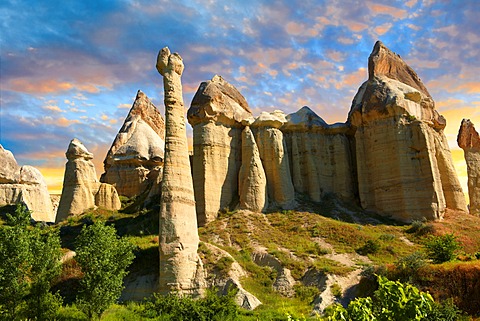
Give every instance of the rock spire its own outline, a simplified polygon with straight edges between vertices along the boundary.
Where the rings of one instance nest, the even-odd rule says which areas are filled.
[[[480,135],[476,130],[473,123],[468,119],[463,119],[459,131],[457,139],[458,144],[464,151],[464,156],[467,164],[468,186],[468,190],[470,202],[470,206],[469,210],[471,214],[480,215]]]
[[[169,49],[166,47],[159,51],[156,67],[159,73],[163,76],[166,130],[165,141],[165,154],[162,186],[161,191],[159,232],[160,266],[159,291],[164,294],[174,292],[182,294],[200,294],[203,280],[202,281],[203,272],[202,263],[197,253],[199,240],[192,179],[190,167],[182,91],[181,76],[184,69],[182,58],[176,53],[171,54]]]
[[[119,194],[128,197],[136,196],[148,191],[155,183],[162,170],[164,154],[164,146],[165,126],[163,118],[155,106],[145,94],[140,89],[137,93],[135,100],[125,120],[123,125],[116,136],[108,153],[104,161],[104,172],[101,177],[101,181],[115,186]]]
[[[99,207],[111,210],[120,210],[121,204],[117,192],[112,185],[104,183],[98,181],[94,165],[92,161],[94,155],[89,152],[82,142],[75,138],[71,140],[66,152],[67,162],[65,166],[65,171],[62,192],[58,207],[56,221],[60,222],[66,219],[70,215],[78,215],[83,213],[87,210],[95,207]]]
[[[417,219],[439,219],[443,217],[446,208],[466,210],[464,195],[455,170],[446,138],[443,131],[447,121],[436,111],[432,98],[414,71],[399,56],[392,52],[380,42],[377,42],[369,58],[369,79],[360,88],[353,101],[348,120],[355,131],[355,145],[359,192],[361,204],[364,208],[389,215],[398,220],[407,222]]]

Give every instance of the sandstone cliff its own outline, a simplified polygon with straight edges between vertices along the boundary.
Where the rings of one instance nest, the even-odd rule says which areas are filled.
[[[165,154],[160,206],[159,238],[160,260],[159,291],[163,294],[174,292],[181,294],[200,294],[203,286],[203,272],[202,263],[197,253],[199,238],[197,228],[197,220],[193,187],[189,158],[181,80],[184,67],[182,59],[177,53],[171,54],[166,46],[159,52],[156,66],[158,71],[163,77],[166,127],[165,144]]]
[[[295,197],[295,192],[292,180],[286,144],[282,132],[279,128],[287,122],[285,114],[281,111],[277,110],[271,113],[263,112],[251,125],[255,135],[255,140],[257,144],[267,180],[268,199],[270,204],[274,207],[279,207],[283,209],[292,209],[296,206]]]
[[[78,215],[83,213],[87,210],[96,207],[96,206],[110,210],[120,210],[121,204],[117,192],[112,185],[104,183],[98,181],[94,165],[92,161],[93,156],[78,139],[73,139],[70,143],[66,152],[67,162],[65,168],[64,180],[61,197],[58,207],[56,221],[60,222],[66,219],[70,215]]]
[[[332,193],[347,201],[355,200],[356,192],[354,175],[355,171],[349,136],[353,133],[348,125],[340,123],[329,125],[309,108],[305,106],[295,113],[289,114],[286,118],[287,122],[281,127],[287,143],[293,183],[296,191],[307,195],[314,201],[320,201],[325,194]]]
[[[201,226],[217,218],[218,211],[230,207],[232,201],[238,201],[238,175],[242,160],[241,152],[242,146],[242,121],[253,118],[251,112],[245,99],[235,87],[230,84],[217,74],[211,80],[201,83],[193,99],[188,112],[188,120],[193,129],[193,154],[192,161],[196,206],[199,226]]]
[[[35,168],[31,166],[19,166],[13,155],[10,151],[6,150],[0,144],[0,206],[11,205],[23,203],[27,206],[28,210],[32,211],[32,218],[37,221],[55,222],[55,216],[45,180],[40,172]]]
[[[470,202],[470,206],[469,209],[471,214],[480,215],[480,138],[479,134],[475,129],[474,125],[469,119],[463,119],[459,131],[457,139],[459,147],[463,149],[465,158],[467,164],[468,186],[468,190]]]
[[[389,215],[398,220],[407,222],[416,219],[442,219],[446,207],[466,211],[465,199],[454,168],[449,148],[443,130],[447,122],[436,110],[432,98],[414,71],[397,55],[384,46],[381,42],[377,42],[369,58],[369,79],[360,88],[353,101],[348,120],[355,130],[355,144],[359,193],[361,204],[364,208]]]
[[[109,151],[104,161],[104,167],[105,171],[102,175],[100,181],[114,185],[120,195],[130,197],[138,195],[148,191],[155,183],[163,165],[165,125],[162,116],[146,95],[142,92],[138,91],[136,98],[123,125],[115,138]]]

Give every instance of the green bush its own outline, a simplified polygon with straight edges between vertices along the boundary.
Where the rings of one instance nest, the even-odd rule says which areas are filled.
[[[356,250],[357,253],[363,255],[374,254],[378,252],[380,248],[380,245],[378,241],[374,240],[367,240],[364,245]]]
[[[427,263],[425,254],[417,251],[407,256],[400,259],[395,263],[395,271],[399,279],[403,282],[410,282],[414,280],[417,274],[418,270],[426,265]]]
[[[442,236],[430,236],[426,242],[425,247],[427,252],[427,256],[435,263],[440,263],[447,262],[453,260],[456,256],[456,252],[461,248],[454,234],[446,234]]]
[[[313,286],[306,286],[302,284],[295,284],[294,287],[295,293],[295,297],[296,297],[305,302],[312,303],[316,297],[320,294],[320,290],[317,287]]]
[[[164,296],[155,293],[152,300],[146,302],[142,311],[141,315],[148,318],[156,318],[162,316],[161,320],[182,321],[230,321],[237,320],[238,314],[238,308],[234,300],[237,291],[229,291],[227,295],[223,296],[219,296],[212,290],[208,290],[205,297],[197,300],[187,296],[182,296],[171,294]]]
[[[379,289],[375,291],[373,299],[369,297],[365,298],[358,298],[351,302],[346,309],[339,305],[335,305],[327,311],[327,320],[332,321],[342,320],[365,321],[376,320],[380,321],[403,320],[424,320],[430,314],[433,309],[434,301],[430,294],[421,291],[417,288],[409,284],[405,284],[398,281],[391,281],[384,277],[378,276]]]

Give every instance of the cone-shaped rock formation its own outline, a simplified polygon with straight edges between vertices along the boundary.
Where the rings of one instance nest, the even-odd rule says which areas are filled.
[[[120,210],[121,204],[117,192],[112,185],[104,183],[98,181],[94,165],[92,161],[93,156],[78,139],[72,139],[66,152],[67,162],[65,168],[64,179],[62,193],[58,207],[56,221],[60,222],[66,219],[70,215],[78,215],[83,213],[90,208],[99,207],[111,210]]]
[[[158,176],[161,176],[161,167],[163,166],[165,125],[162,116],[146,95],[142,92],[138,91],[136,98],[123,125],[115,138],[111,147],[104,161],[104,166],[105,172],[102,174],[101,181],[115,186],[119,194],[125,196],[130,197],[142,194],[152,187],[155,183]]]
[[[415,72],[397,55],[384,46],[381,42],[377,42],[369,58],[369,79],[360,88],[353,101],[348,120],[355,129],[355,145],[358,176],[359,195],[362,206],[367,209],[390,215],[397,220],[408,221],[425,218],[436,219],[442,218],[446,208],[466,210],[465,199],[453,165],[450,151],[443,130],[447,122],[435,109],[433,100]]]
[[[159,291],[163,294],[174,292],[181,294],[200,294],[203,281],[203,272],[202,263],[197,253],[199,240],[192,178],[189,159],[181,81],[181,77],[184,67],[182,59],[177,53],[170,54],[169,48],[165,47],[159,52],[156,66],[159,73],[163,76],[166,129],[165,142],[165,154],[162,186],[161,190],[159,243],[160,253],[160,266]]]
[[[467,164],[468,186],[468,190],[470,202],[470,207],[469,209],[471,214],[480,215],[480,135],[476,130],[473,123],[468,119],[463,119],[459,131],[457,139],[459,147],[463,149],[465,158]]]
[[[46,183],[41,173],[35,168],[31,166],[19,166],[13,155],[10,151],[6,150],[0,144],[0,206],[11,205],[23,203],[27,206],[28,210],[32,211],[32,218],[37,221],[55,222],[55,215]]]
[[[242,163],[239,175],[239,193],[240,197],[239,204],[239,208],[249,210],[256,212],[261,212],[265,210],[268,204],[267,189],[267,182],[265,172],[260,157],[259,151],[252,132],[249,126],[246,126],[242,134]]]

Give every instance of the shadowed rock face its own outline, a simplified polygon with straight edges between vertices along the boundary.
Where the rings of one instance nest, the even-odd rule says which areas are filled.
[[[87,210],[95,207],[99,207],[111,210],[120,210],[121,204],[117,192],[113,186],[109,184],[99,182],[97,178],[95,168],[92,161],[93,156],[78,139],[73,139],[70,143],[66,152],[67,162],[65,168],[64,180],[61,197],[58,207],[56,221],[60,222],[66,219],[70,215],[78,215],[83,213]]]
[[[104,161],[104,166],[105,172],[102,174],[101,181],[115,186],[119,194],[129,197],[135,196],[141,194],[151,187],[154,183],[155,179],[149,179],[152,177],[156,178],[160,172],[163,165],[164,151],[164,144],[165,126],[163,118],[157,109],[143,92],[138,91],[136,98],[130,111],[121,129],[115,138],[109,151]]]
[[[458,133],[457,142],[460,148],[464,149],[464,154],[467,165],[468,184],[468,188],[470,203],[470,207],[469,209],[471,214],[480,215],[480,135],[476,130],[473,123],[468,119],[463,119]]]
[[[292,180],[296,191],[308,195],[313,201],[320,201],[323,196],[328,193],[334,194],[347,201],[355,200],[356,191],[355,186],[353,162],[349,138],[352,132],[349,125],[341,123],[329,125],[309,108],[305,106],[295,113],[289,114],[286,118],[287,122],[281,127],[285,137],[291,166]]]
[[[160,260],[159,291],[163,294],[174,292],[181,294],[200,294],[203,286],[203,272],[202,263],[197,253],[199,240],[192,179],[190,167],[182,91],[181,78],[184,67],[182,59],[177,53],[170,54],[169,48],[164,47],[159,53],[157,61],[157,70],[163,77],[165,100],[166,125],[165,146],[165,154],[163,176],[161,191],[159,237]]]
[[[211,80],[201,83],[192,101],[191,106],[188,111],[188,120],[193,128],[193,154],[192,161],[196,206],[199,226],[202,226],[216,218],[219,211],[230,207],[232,202],[238,200],[238,177],[242,159],[242,122],[253,118],[251,112],[245,99],[235,87],[227,82],[220,76],[216,75]]]
[[[36,168],[27,165],[23,166],[19,166],[13,155],[10,151],[6,150],[0,144],[0,206],[19,204],[23,202],[32,213],[32,218],[37,221],[55,222],[55,215],[46,183],[42,175]]]
[[[348,121],[355,130],[355,144],[360,202],[364,208],[380,212],[402,221],[425,218],[430,219],[441,219],[446,208],[466,210],[465,199],[453,165],[450,151],[443,130],[446,124],[445,119],[435,110],[434,103],[425,87],[416,74],[400,57],[392,52],[381,43],[377,42],[369,59],[369,80],[362,85],[354,99],[349,114]]]

